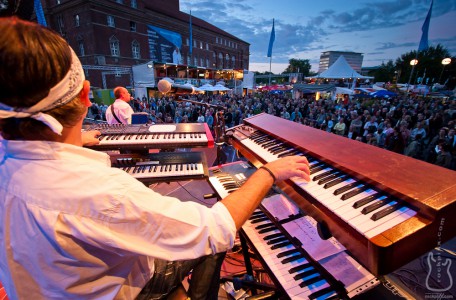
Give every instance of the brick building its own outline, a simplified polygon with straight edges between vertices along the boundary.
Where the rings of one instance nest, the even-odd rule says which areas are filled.
[[[118,85],[131,86],[132,80],[131,66],[151,62],[156,72],[155,79],[167,76],[172,77],[184,73],[186,78],[195,78],[204,74],[203,78],[213,78],[215,70],[228,69],[249,69],[249,44],[201,19],[180,11],[179,0],[41,0],[48,26],[60,33],[76,51],[84,67],[86,75],[92,86],[103,88],[112,88]],[[178,61],[173,60],[176,46],[181,51]],[[192,31],[190,38],[190,18]],[[192,47],[190,52],[190,42]]]

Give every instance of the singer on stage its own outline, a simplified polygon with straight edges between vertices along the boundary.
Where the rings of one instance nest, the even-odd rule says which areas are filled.
[[[106,119],[109,124],[131,124],[132,115],[134,112],[132,108],[129,103],[132,99],[131,95],[126,88],[122,87],[116,87],[114,90],[114,95],[116,99],[114,103],[110,105],[106,111]]]

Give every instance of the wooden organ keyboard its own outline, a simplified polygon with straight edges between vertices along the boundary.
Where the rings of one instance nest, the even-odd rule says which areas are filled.
[[[118,124],[111,125],[105,124],[93,124],[84,126],[84,130],[98,130],[101,132],[100,143],[89,147],[95,150],[121,150],[125,149],[132,150],[137,150],[153,148],[185,148],[214,147],[214,139],[206,123],[180,123],[178,124],[136,124],[132,125]]]
[[[456,172],[439,167],[385,150],[266,114],[261,114],[244,120],[244,124],[233,128],[232,143],[235,148],[257,167],[286,155],[305,155],[309,160],[311,167],[311,180],[308,184],[297,178],[278,183],[282,191],[289,197],[305,212],[315,219],[349,250],[351,254],[371,272],[376,275],[382,275],[391,272],[449,239],[455,235],[456,220],[453,216],[456,211]]]
[[[278,289],[281,300],[285,294],[289,299],[340,299],[347,298],[368,290],[379,283],[376,278],[356,262],[345,252],[345,248],[333,238],[322,241],[318,235],[314,220],[308,216],[304,216],[297,206],[284,196],[272,189],[240,231],[241,241],[245,238],[250,247],[256,254]],[[209,182],[221,198],[238,189],[256,169],[245,162],[237,162],[210,168]],[[248,274],[253,275],[249,262],[248,251],[243,243],[243,249]],[[334,261],[338,262],[335,268],[331,265]]]
[[[185,180],[200,179],[207,179],[208,175],[208,170],[206,157],[203,152],[161,152],[159,153],[151,153],[146,155],[138,154],[121,154],[111,155],[111,162],[112,166],[123,170],[138,180],[146,184],[150,184],[156,182],[161,182]]]

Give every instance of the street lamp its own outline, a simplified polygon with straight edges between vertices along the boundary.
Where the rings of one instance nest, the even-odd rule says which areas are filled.
[[[441,73],[439,77],[438,83],[440,83],[441,78],[443,74],[444,70],[446,66],[447,65],[451,63],[451,58],[444,58],[441,62],[441,63],[443,66]]]
[[[418,60],[417,59],[413,59],[410,62],[410,66],[411,64],[412,68],[409,79],[407,85],[406,95],[408,95],[409,88],[411,80],[414,70],[415,66],[418,64]]]

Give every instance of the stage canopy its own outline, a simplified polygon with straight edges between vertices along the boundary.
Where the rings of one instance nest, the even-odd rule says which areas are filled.
[[[318,75],[314,78],[340,79],[356,78],[359,79],[371,79],[375,77],[364,76],[355,71],[348,63],[342,54],[329,68]]]

